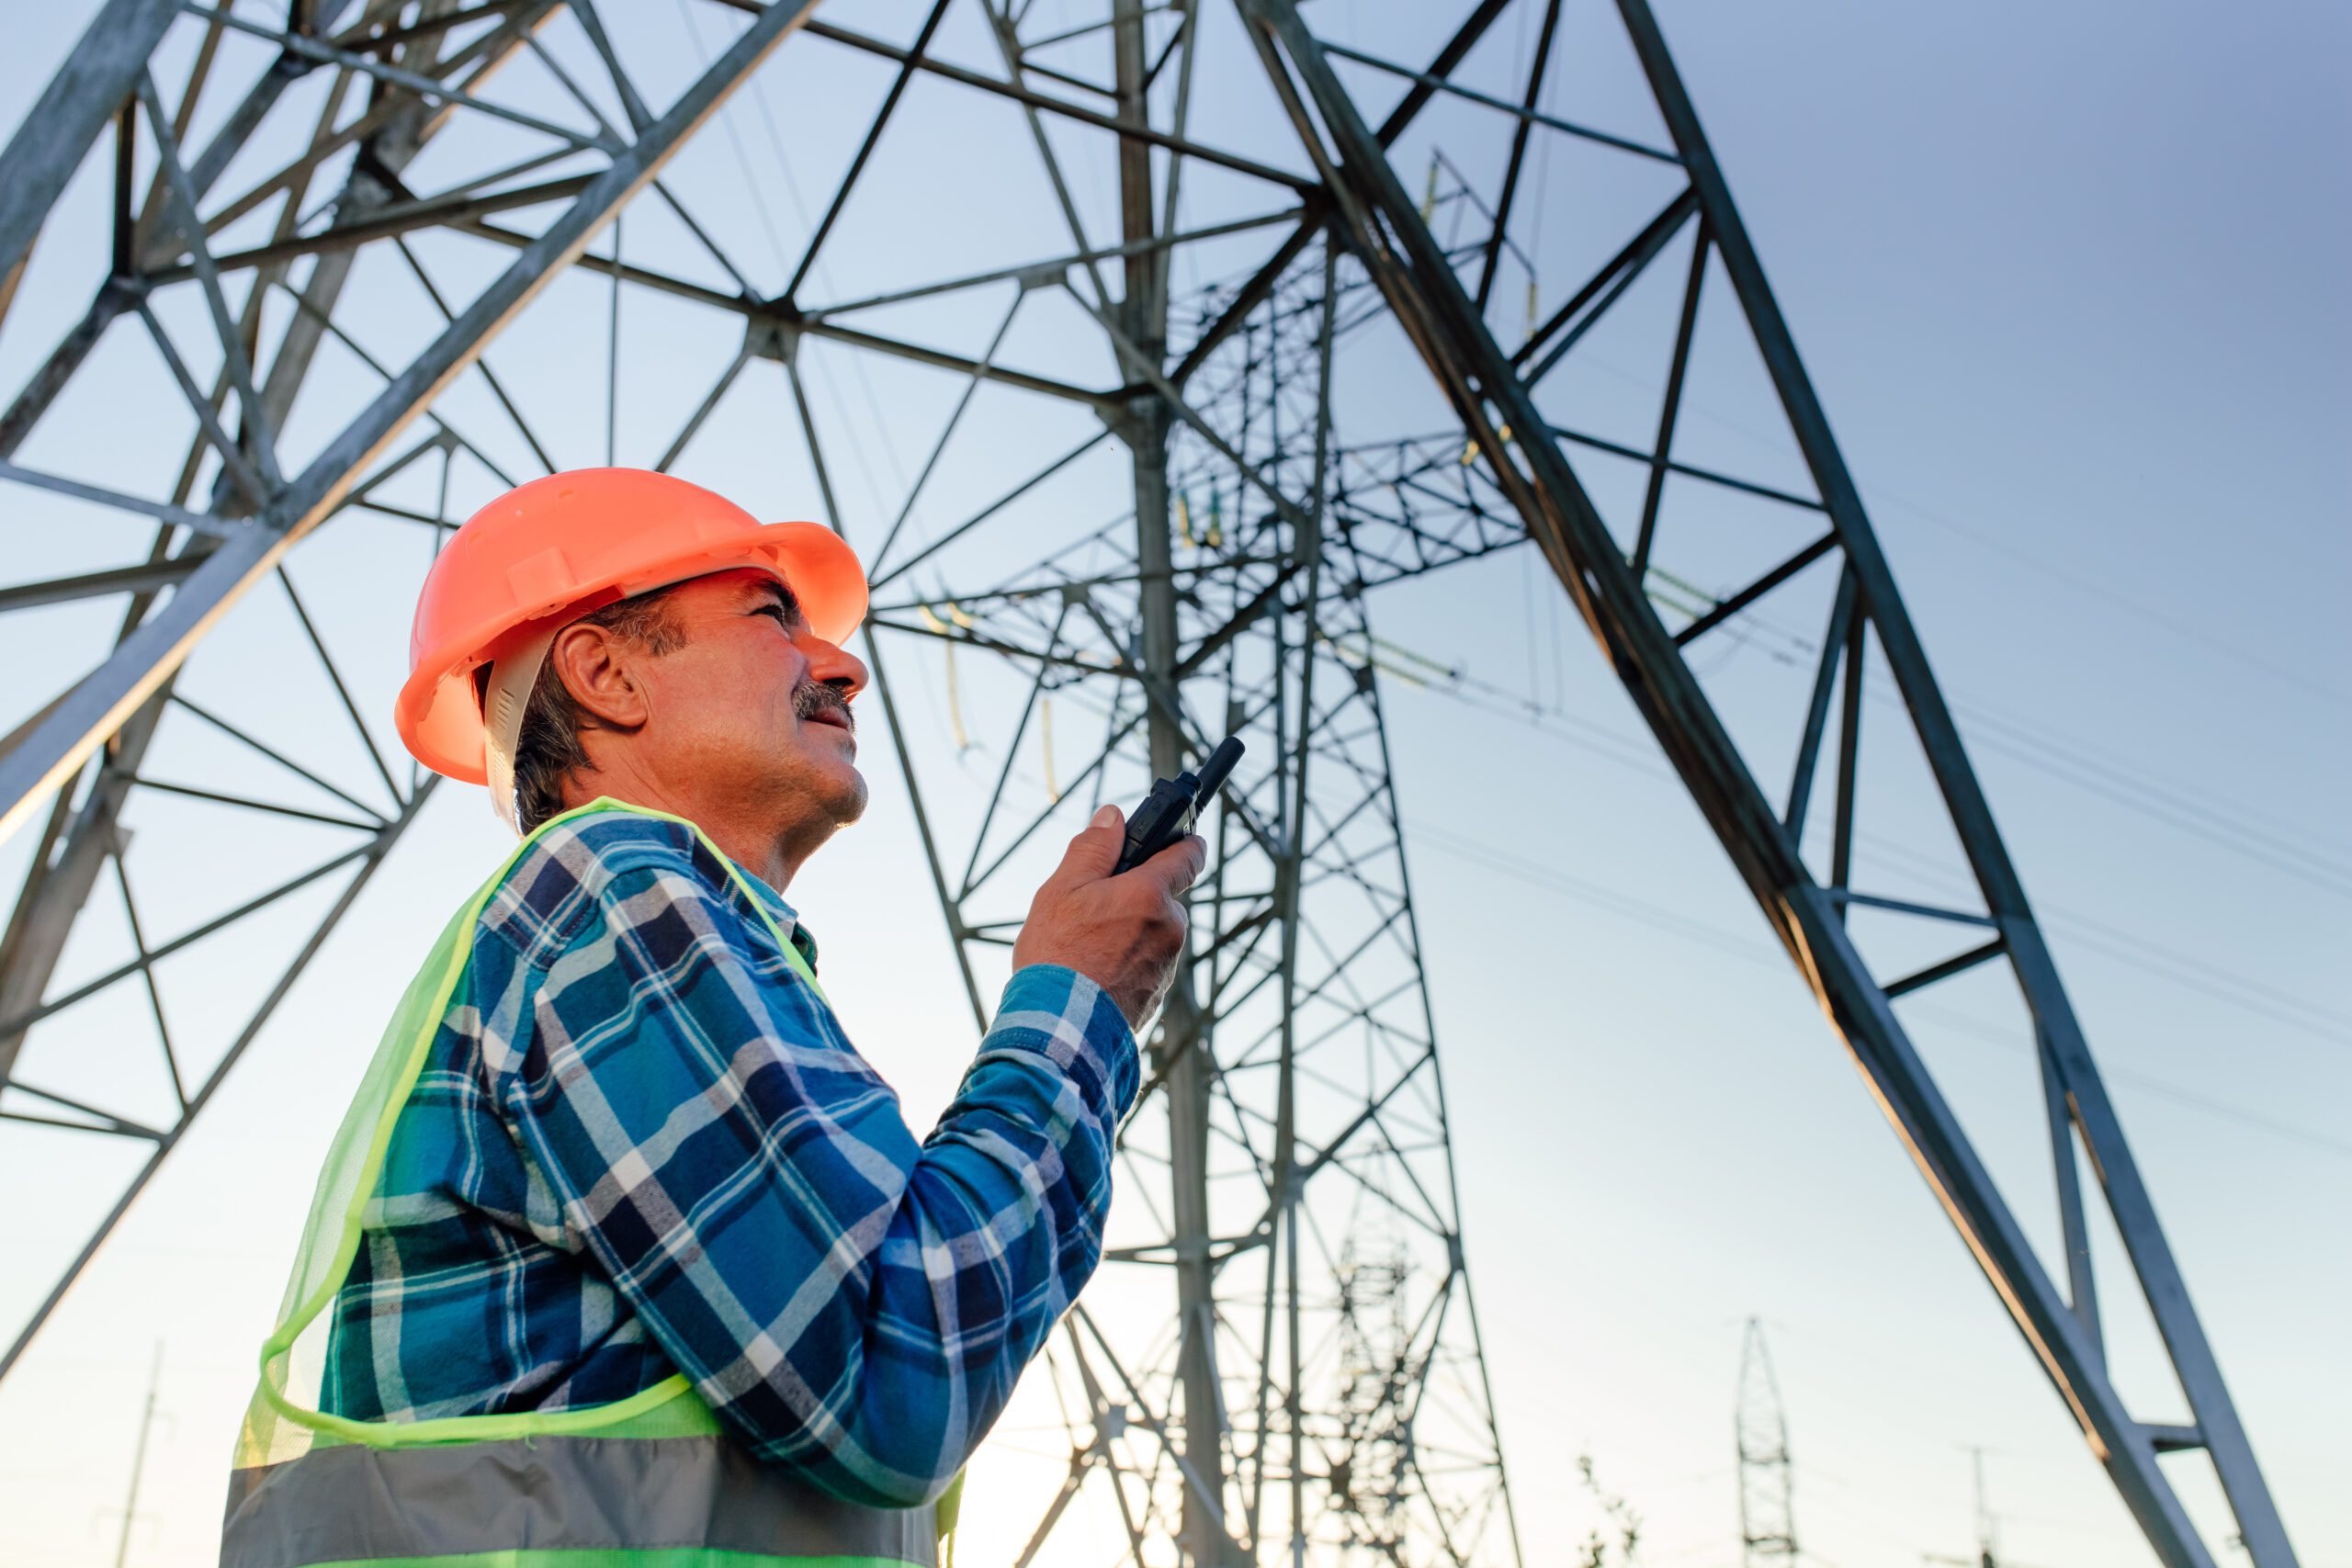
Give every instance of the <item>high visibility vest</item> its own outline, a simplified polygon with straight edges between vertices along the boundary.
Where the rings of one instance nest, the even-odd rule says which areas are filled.
[[[524,841],[451,919],[403,997],[338,1131],[322,1172],[277,1326],[262,1348],[260,1383],[239,1435],[223,1539],[221,1568],[295,1568],[323,1563],[371,1568],[934,1568],[954,1521],[961,1475],[935,1507],[896,1510],[850,1505],[749,1454],[679,1373],[617,1403],[554,1411],[390,1422],[356,1420],[320,1411],[315,1393],[324,1362],[324,1313],[348,1273],[393,1129],[470,957],[472,931],[484,905],[532,841],[556,825],[598,810],[625,810],[690,827],[739,886],[797,974],[814,988],[815,977],[730,861],[690,822],[605,799],[552,818]],[[291,1392],[299,1376],[312,1393],[304,1401]]]

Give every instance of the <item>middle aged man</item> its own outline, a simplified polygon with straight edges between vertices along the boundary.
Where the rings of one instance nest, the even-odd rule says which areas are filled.
[[[815,978],[816,946],[782,896],[800,864],[865,807],[851,707],[866,671],[839,646],[865,614],[863,570],[842,540],[814,524],[762,524],[716,495],[666,475],[605,468],[555,475],[514,490],[468,521],[435,561],[419,603],[399,729],[425,766],[489,787],[525,841],[453,919],[404,998],[332,1150],[236,1462],[221,1560],[232,1568],[321,1563],[573,1568],[932,1564],[958,1472],[1099,1260],[1114,1128],[1139,1084],[1134,1033],[1165,996],[1205,849],[1196,837],[1118,876],[1121,814],[1104,807],[1035,897],[996,1019],[935,1131],[918,1144],[888,1088],[851,1045]],[[323,1361],[315,1403],[294,1393],[293,1368]]]

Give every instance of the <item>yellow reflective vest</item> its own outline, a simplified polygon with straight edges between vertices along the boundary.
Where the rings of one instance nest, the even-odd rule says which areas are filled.
[[[351,1420],[316,1408],[325,1333],[322,1318],[350,1268],[394,1125],[470,956],[472,931],[483,907],[537,832],[456,912],[402,998],[336,1134],[321,1175],[277,1326],[263,1346],[259,1385],[239,1435],[223,1537],[222,1568],[936,1568],[960,1498],[961,1476],[934,1508],[883,1509],[846,1503],[748,1453],[680,1374],[627,1399],[595,1407],[393,1422]],[[537,831],[599,809],[642,810],[605,799],[551,819]],[[813,988],[817,983],[796,948],[775,932],[787,959]]]

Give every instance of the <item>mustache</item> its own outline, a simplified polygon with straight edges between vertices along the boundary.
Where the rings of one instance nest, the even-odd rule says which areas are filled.
[[[796,716],[805,720],[827,710],[837,714],[846,727],[854,732],[855,721],[848,698],[836,687],[823,682],[810,682],[796,692],[794,701]]]

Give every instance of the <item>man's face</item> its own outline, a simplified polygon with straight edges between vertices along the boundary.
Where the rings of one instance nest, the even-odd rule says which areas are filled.
[[[663,754],[664,773],[695,780],[697,791],[775,814],[788,834],[809,834],[815,841],[863,813],[867,787],[854,766],[856,745],[850,702],[868,682],[862,661],[809,631],[787,589],[766,572],[748,569],[722,572],[688,581],[669,593],[664,604],[684,644],[662,657],[638,661],[652,709],[651,735]]]

